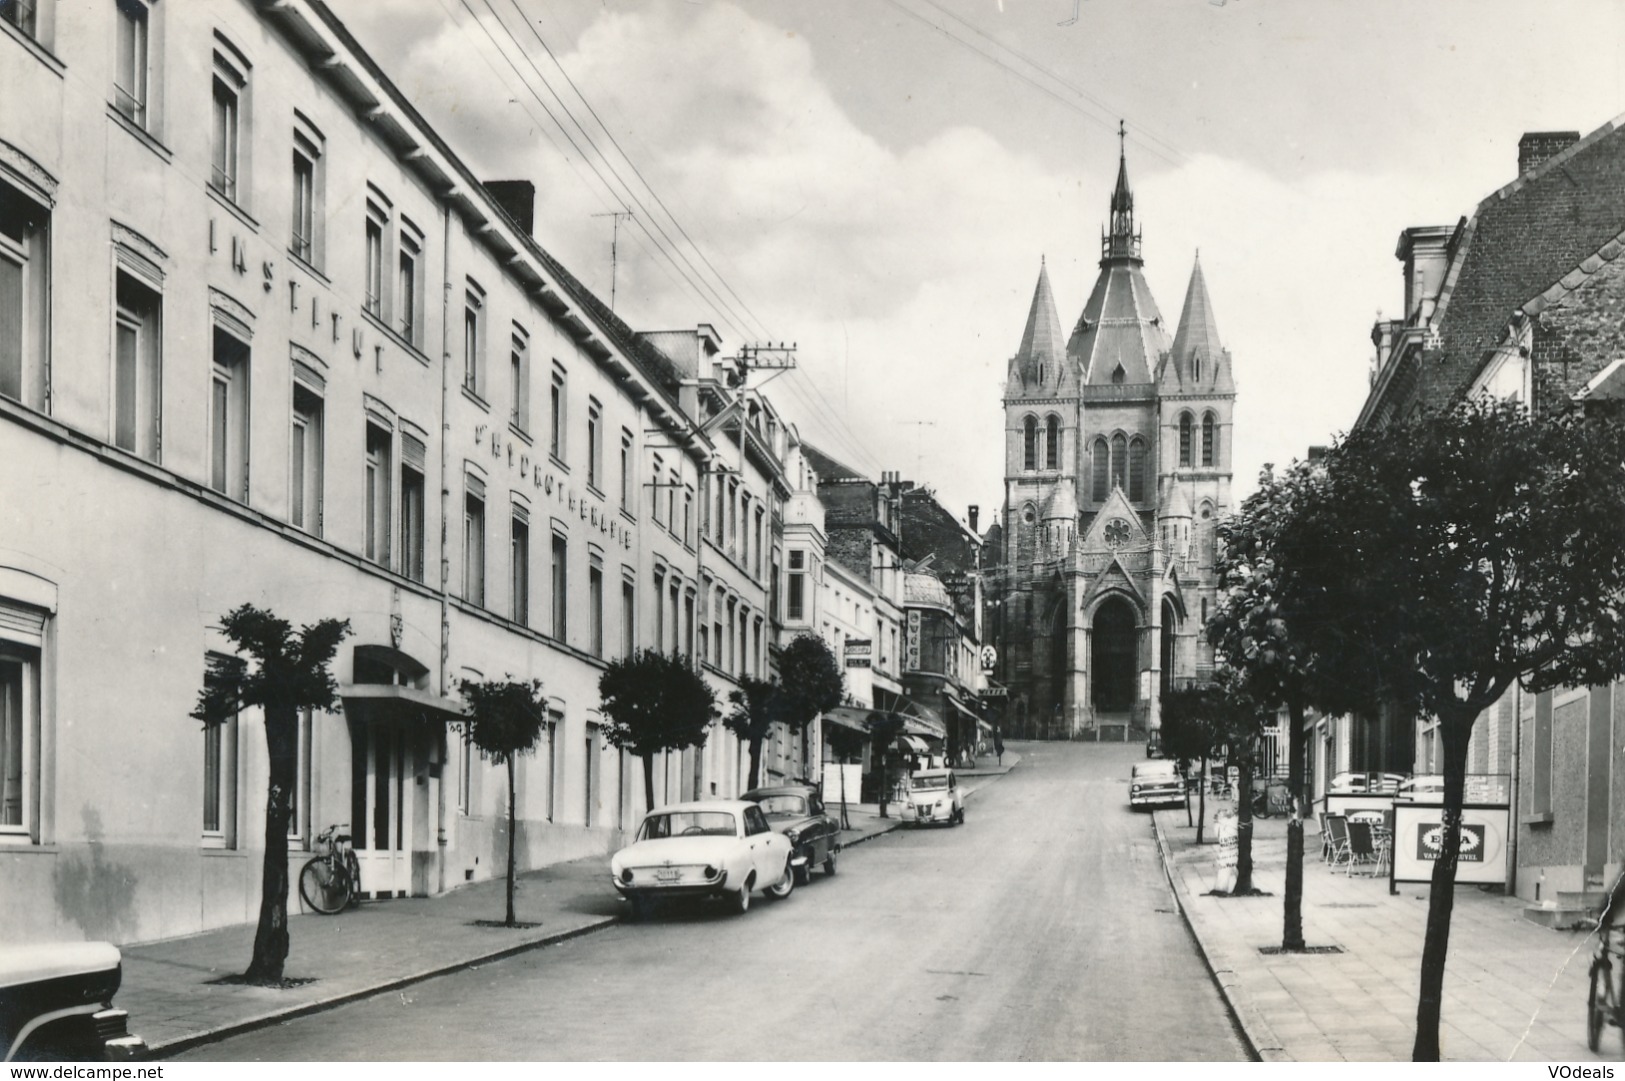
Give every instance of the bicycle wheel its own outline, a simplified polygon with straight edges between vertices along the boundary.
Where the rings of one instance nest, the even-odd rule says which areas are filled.
[[[1610,1013],[1614,1012],[1611,965],[1599,958],[1593,961],[1590,970],[1590,984],[1587,1008],[1587,1047],[1594,1052],[1599,1050],[1601,1034]]]
[[[300,894],[309,907],[322,914],[335,914],[343,910],[350,898],[350,887],[335,870],[327,858],[318,856],[307,861],[300,874]]]

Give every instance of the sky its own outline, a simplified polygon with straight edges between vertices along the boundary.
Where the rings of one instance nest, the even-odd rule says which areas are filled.
[[[1094,280],[1123,124],[1149,283],[1171,330],[1197,253],[1238,384],[1233,455],[1237,499],[1251,490],[1264,463],[1285,463],[1350,426],[1367,394],[1373,320],[1400,315],[1402,280],[1393,249],[1403,227],[1454,223],[1516,175],[1517,140],[1525,130],[1592,130],[1625,113],[1625,4],[1610,0],[796,0],[329,0],[330,6],[479,176],[538,184],[536,238],[600,296],[611,295],[611,240],[618,224],[613,285],[617,312],[638,330],[716,325],[729,353],[752,342],[796,342],[797,371],[753,378],[814,445],[873,476],[891,468],[932,488],[956,514],[978,503],[984,528],[1003,503],[1003,383],[1044,260],[1065,331],[1071,331]]]

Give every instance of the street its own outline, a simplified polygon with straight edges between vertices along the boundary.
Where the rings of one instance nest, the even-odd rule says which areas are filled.
[[[742,918],[716,905],[666,908],[647,924],[625,925],[195,1049],[180,1060],[476,1060],[480,1059],[645,1060],[1242,1060],[1247,1054],[1169,894],[1147,815],[1128,811],[1125,778],[1144,745],[1023,744],[1021,766],[974,794],[964,827],[897,831],[848,850],[834,879],[819,874],[782,903],[759,896]]]

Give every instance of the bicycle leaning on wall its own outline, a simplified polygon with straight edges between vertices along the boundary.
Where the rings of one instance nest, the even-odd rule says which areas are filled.
[[[1619,910],[1625,903],[1625,873],[1622,874],[1605,906],[1598,928],[1598,945],[1590,966],[1587,1020],[1587,1046],[1594,1052],[1599,1050],[1604,1027],[1611,1026],[1619,1030],[1625,1040],[1625,913]]]
[[[360,898],[360,868],[352,847],[348,824],[334,824],[318,834],[312,846],[316,854],[304,864],[299,877],[299,893],[309,907],[322,914],[336,914]]]

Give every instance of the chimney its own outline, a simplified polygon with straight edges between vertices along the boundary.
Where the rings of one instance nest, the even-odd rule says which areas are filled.
[[[1526,174],[1576,144],[1581,137],[1578,131],[1560,132],[1527,132],[1521,138],[1518,145],[1518,170],[1520,175]]]
[[[978,528],[979,516],[979,505],[970,505],[968,508],[968,521],[969,531],[973,534],[980,536]]]
[[[1450,226],[1407,227],[1401,234],[1395,254],[1404,266],[1404,322],[1408,325],[1426,324],[1431,318],[1449,266],[1450,246],[1455,230]]]
[[[483,181],[483,186],[502,209],[527,236],[534,236],[534,220],[535,186],[532,182],[523,180]]]

